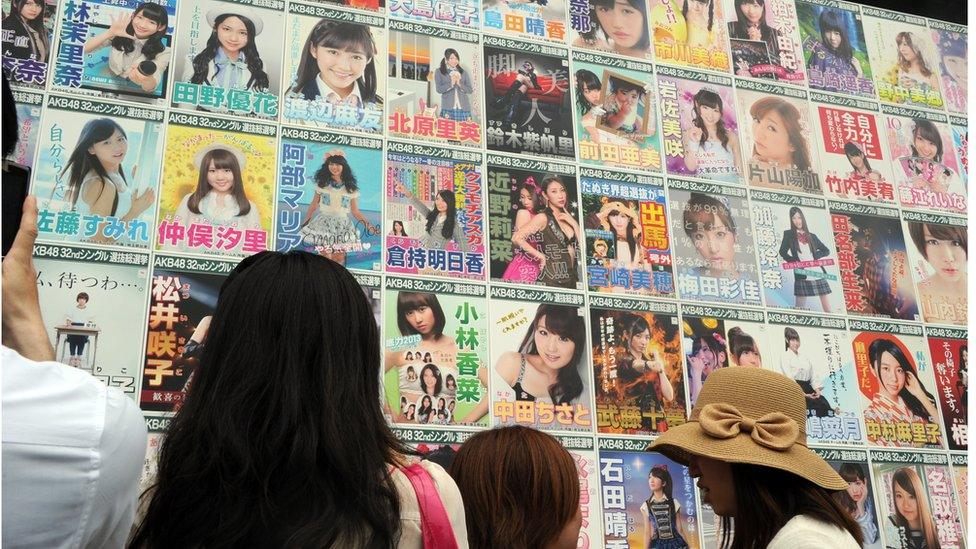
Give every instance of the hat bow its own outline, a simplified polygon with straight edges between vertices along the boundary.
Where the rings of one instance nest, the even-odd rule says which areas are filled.
[[[745,416],[733,405],[726,403],[712,403],[704,406],[700,411],[698,419],[701,428],[709,435],[716,438],[725,439],[731,438],[743,433],[748,433],[754,442],[768,448],[779,451],[788,450],[797,440],[799,429],[795,420],[780,412],[770,412],[756,419]]]

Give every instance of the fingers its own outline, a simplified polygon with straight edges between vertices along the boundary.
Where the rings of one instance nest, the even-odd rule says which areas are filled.
[[[38,214],[36,202],[36,197],[30,195],[24,200],[21,222],[13,243],[8,253],[8,257],[11,256],[22,255],[23,257],[30,258],[33,250],[33,246],[38,234],[37,224]]]

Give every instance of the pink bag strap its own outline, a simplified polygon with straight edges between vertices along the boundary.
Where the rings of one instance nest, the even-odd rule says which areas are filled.
[[[421,518],[421,531],[424,549],[458,549],[458,545],[446,510],[437,491],[433,480],[429,473],[418,463],[400,469],[410,482],[417,497]]]

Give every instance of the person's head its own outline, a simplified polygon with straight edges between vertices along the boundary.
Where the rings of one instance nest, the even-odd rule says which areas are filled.
[[[353,193],[358,190],[358,182],[344,154],[340,153],[335,153],[326,157],[324,163],[316,172],[314,177],[318,187],[323,188],[342,185],[348,193]]]
[[[534,318],[519,347],[519,353],[526,355],[537,355],[546,369],[558,371],[556,382],[547,389],[553,404],[567,403],[574,400],[583,393],[583,381],[579,370],[581,359],[585,350],[586,339],[584,322],[576,307],[548,304],[539,305]]]
[[[609,96],[608,106],[612,106],[612,102],[621,107],[629,106],[636,109],[638,103],[647,93],[643,86],[636,83],[611,77],[609,81],[610,88],[612,93]]]
[[[448,404],[448,409],[452,415],[455,410],[456,404],[456,400],[450,400]]]
[[[910,392],[907,386],[908,382],[908,376],[912,376],[929,400],[934,403],[935,399],[925,388],[918,376],[917,371],[910,357],[892,340],[884,337],[879,337],[870,344],[868,351],[870,363],[880,383],[879,390],[891,400],[897,402],[899,397],[904,400],[905,404],[914,415],[926,421],[933,421],[937,418],[931,418],[920,400]]]
[[[420,376],[419,387],[420,391],[429,395],[435,396],[441,393],[443,380],[439,369],[435,364],[428,363],[422,368]]]
[[[235,60],[242,55],[250,73],[250,78],[246,85],[246,89],[267,90],[270,85],[270,80],[266,72],[256,44],[256,37],[263,29],[263,21],[257,13],[244,9],[227,12],[220,8],[214,8],[205,15],[212,30],[204,48],[192,60],[193,72],[190,81],[196,84],[210,84],[209,78],[211,69],[211,64],[217,56],[219,50],[225,55]]]
[[[544,206],[544,202],[540,190],[533,182],[523,181],[517,185],[518,199],[518,208],[526,210],[531,213],[538,213]]]
[[[850,513],[855,512],[859,506],[864,506],[869,499],[870,490],[868,481],[865,472],[860,464],[851,462],[845,462],[839,467],[838,472],[843,479],[849,484],[845,491],[839,491],[834,494],[835,499]]]
[[[412,366],[408,366],[406,372],[408,379],[415,378],[416,374],[415,368]],[[409,350],[405,356],[405,360],[413,360],[413,355]]]
[[[428,395],[424,395],[421,400],[420,413],[428,413],[432,408],[432,398]]]
[[[367,25],[321,19],[310,32],[300,59],[293,91],[300,94],[307,86],[314,85],[315,78],[319,78],[333,90],[342,96],[353,91],[353,86],[358,84],[362,100],[366,103],[378,102],[376,65],[374,61],[377,54],[375,42]]]
[[[809,229],[803,211],[798,207],[794,206],[789,209],[790,226],[792,229],[804,231],[809,231]]]
[[[687,21],[690,13],[692,21],[699,19],[703,19],[707,20],[706,30],[711,31],[714,23],[714,0],[684,0],[682,8],[682,14]]]
[[[959,350],[960,356],[960,363],[959,367],[960,371],[966,371],[968,368],[968,345],[962,345]]]
[[[775,96],[765,96],[753,103],[749,111],[753,121],[753,132],[754,142],[753,155],[762,161],[777,164],[784,167],[792,166],[800,170],[809,170],[811,166],[807,142],[801,123],[801,115],[795,104]]]
[[[823,45],[830,51],[842,59],[846,61],[850,62],[853,56],[853,51],[848,34],[848,29],[847,24],[841,12],[827,8],[822,11],[819,18],[819,28]]]
[[[593,245],[594,255],[596,257],[606,257],[609,250],[609,246],[607,242],[603,239],[594,239]]]
[[[442,397],[438,399],[438,410],[442,411],[446,409],[446,402],[445,398]]]
[[[464,500],[468,539],[471,549],[486,549],[498,547],[573,549],[577,546],[581,520],[579,479],[575,461],[568,451],[552,436],[531,428],[520,426],[508,426],[482,432],[468,439],[460,448],[449,470]]]
[[[689,467],[690,476],[697,478],[703,503],[709,504],[721,518],[723,546],[738,549],[766,547],[779,530],[795,516],[804,515],[833,525],[850,533],[859,545],[863,538],[860,528],[851,516],[831,497],[831,493],[846,489],[847,484],[828,463],[807,447],[806,428],[807,407],[803,391],[795,381],[781,374],[760,368],[726,368],[713,373],[705,380],[687,424],[668,429],[647,448]],[[730,534],[732,519],[735,523],[734,540]]]
[[[393,220],[393,236],[408,236],[405,231],[405,228],[403,222],[399,220]]]
[[[431,353],[429,352],[425,352],[423,356],[423,360],[426,364],[427,363],[431,362]]]
[[[76,297],[76,302],[79,307],[83,307],[86,306],[90,298],[86,292],[79,292]]]
[[[631,207],[620,200],[609,200],[602,205],[600,212],[606,219],[602,227],[613,234],[616,241],[624,240],[627,244],[632,260],[637,261],[637,248],[640,234],[638,213]]]
[[[426,225],[425,230],[430,234],[437,219],[443,215],[444,221],[441,230],[441,236],[445,239],[452,239],[454,235],[454,230],[457,222],[456,209],[456,199],[454,194],[451,190],[445,189],[441,189],[436,194],[434,200],[434,206],[428,214],[426,220]]]
[[[758,26],[764,39],[772,34],[770,28],[766,23],[765,0],[736,0],[735,3],[737,21],[740,28],[745,29],[749,27]],[[740,39],[745,37],[736,37]]]
[[[370,303],[355,278],[339,264],[318,255],[295,251],[287,253],[265,251],[243,259],[223,282],[194,380],[185,402],[173,418],[160,451],[156,484],[146,492],[146,515],[132,542],[135,547],[190,547],[208,545],[216,539],[231,545],[268,546],[329,546],[353,539],[370,546],[393,546],[399,535],[400,503],[389,469],[402,455],[414,453],[396,439],[386,422],[380,402],[380,339]],[[300,333],[307,337],[288,337]]]
[[[232,196],[239,208],[238,216],[246,216],[250,211],[250,202],[246,194],[242,175],[244,154],[221,145],[211,147],[205,150],[198,160],[199,173],[196,191],[190,196],[187,206],[189,210],[195,214],[200,214],[199,204],[201,200],[211,192]]]
[[[727,359],[726,351],[724,342],[715,333],[705,333],[696,335],[692,343],[691,356],[695,357],[703,361],[706,373],[714,370],[725,366]]]
[[[909,235],[919,252],[935,271],[936,276],[942,281],[952,283],[966,280],[967,276],[968,242],[968,230],[962,227],[920,222],[908,222]]]
[[[554,174],[547,174],[542,181],[541,188],[543,196],[549,209],[555,212],[567,212],[567,206],[570,200],[567,188],[561,177]]]
[[[533,62],[529,60],[525,60],[522,65],[522,70],[529,73],[534,72],[535,68],[534,64]]]
[[[580,35],[586,40],[595,40],[601,32],[618,53],[623,53],[629,50],[648,50],[650,46],[650,37],[648,28],[646,3],[641,0],[590,0],[590,30]]]
[[[854,143],[849,141],[844,144],[844,152],[846,157],[854,170],[858,172],[868,172],[872,171],[868,158],[860,147]]]
[[[716,197],[693,191],[683,210],[683,226],[685,234],[690,238],[697,252],[708,264],[709,268],[723,270],[731,269],[735,264],[735,251],[737,235],[736,224],[728,207]]]
[[[587,114],[593,106],[598,106],[602,88],[602,84],[598,76],[594,73],[585,69],[580,69],[575,72],[576,86],[576,95],[577,107],[582,115]]]
[[[81,186],[88,173],[94,171],[106,184],[110,172],[126,180],[122,164],[128,149],[127,132],[112,118],[96,118],[86,122],[82,129],[77,142],[61,173],[68,173],[68,186],[65,197],[74,208],[81,193]],[[116,215],[113,209],[112,215]]]
[[[965,86],[968,81],[967,60],[967,43],[965,35],[954,33],[942,32],[938,45],[940,54],[942,74],[961,86]]]
[[[26,23],[36,29],[43,29],[43,24],[45,7],[43,0],[11,0],[10,5],[10,11],[11,15],[18,16]],[[43,36],[46,38],[46,31]]]
[[[916,39],[913,33],[905,31],[896,34],[896,41],[898,53],[898,64],[901,69],[905,70],[909,70],[913,65],[917,64],[919,72],[925,77],[929,77],[932,73],[926,61],[920,48],[916,43]]]
[[[938,129],[933,122],[925,119],[918,118],[913,120],[913,125],[911,151],[913,156],[918,156],[936,162],[941,162],[943,154],[943,141]]]
[[[693,98],[693,116],[692,123],[701,130],[700,145],[704,145],[709,138],[718,138],[724,148],[728,147],[729,137],[723,119],[723,102],[721,97],[715,90],[705,87],[696,92]],[[714,130],[715,136],[710,135]]]
[[[447,374],[445,381],[445,386],[448,391],[456,391],[457,387],[456,380],[452,374]]]
[[[464,70],[460,65],[460,56],[457,50],[453,48],[447,48],[444,52],[444,56],[441,61],[439,69],[441,73],[445,75],[452,71],[456,70],[458,73],[463,74]]]
[[[897,527],[905,529],[901,534],[908,536],[910,530],[920,530],[929,548],[936,548],[940,547],[935,526],[927,497],[927,493],[920,477],[915,469],[911,467],[903,467],[896,470],[891,478],[891,492],[895,512],[894,521]]]
[[[406,413],[408,418],[412,418],[415,416],[416,412],[416,404],[411,404],[407,405],[407,409]]]
[[[446,317],[436,295],[432,293],[427,293],[407,291],[400,291],[397,298],[397,325],[401,336],[420,335],[424,339],[438,338],[443,334],[443,330],[446,323]]]
[[[729,345],[732,356],[738,366],[753,367],[762,368],[762,359],[760,350],[754,338],[738,327],[732,327],[728,333]]]
[[[627,329],[627,348],[633,353],[639,356],[644,356],[651,344],[652,336],[650,325],[644,317],[636,316]]]
[[[789,327],[785,327],[784,331],[785,349],[797,352],[801,343],[800,337],[796,329]]]
[[[145,2],[138,5],[133,13],[132,19],[124,31],[129,35],[141,40],[145,40],[140,53],[145,56],[146,60],[152,61],[167,48],[162,39],[167,35],[168,21],[168,15],[166,8],[157,3]],[[135,44],[132,38],[117,36],[111,39],[111,47],[126,54],[133,52],[135,48]],[[45,32],[42,36],[47,36]]]

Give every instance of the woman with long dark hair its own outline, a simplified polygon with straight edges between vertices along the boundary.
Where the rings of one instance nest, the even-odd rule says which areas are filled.
[[[692,126],[682,130],[682,138],[686,153],[684,157],[685,167],[695,175],[708,179],[732,182],[738,182],[742,172],[738,136],[726,128],[724,120],[724,107],[722,97],[713,89],[704,86],[693,96],[692,115]]]
[[[651,54],[651,39],[648,24],[647,3],[643,0],[589,0],[589,14],[590,30],[581,33],[578,39],[573,42],[573,46],[593,48],[638,58],[649,58]]]
[[[652,466],[648,475],[648,484],[651,494],[639,508],[644,521],[644,542],[643,547],[647,549],[685,549],[689,547],[685,539],[684,521],[680,520],[681,507],[679,503],[674,500],[672,475],[665,464]]]
[[[229,90],[247,90],[264,91],[270,87],[270,81],[255,43],[256,38],[263,31],[263,21],[258,13],[242,8],[227,7],[210,9],[206,15],[206,19],[212,30],[204,48],[198,53],[189,57],[189,62],[186,67],[184,81]]]
[[[894,504],[893,513],[888,518],[898,531],[897,545],[898,549],[940,549],[941,545],[938,538],[938,531],[922,480],[917,471],[911,467],[903,467],[896,470],[891,478],[891,496]]]
[[[871,492],[870,481],[860,463],[846,462],[839,467],[838,472],[843,479],[848,483],[848,488],[844,491],[836,492],[833,497],[847,510],[860,526],[864,539],[864,548],[880,547],[879,529],[875,515],[874,507]]]
[[[117,77],[129,80],[140,87],[144,92],[153,92],[159,84],[170,62],[171,52],[162,39],[166,37],[168,26],[168,14],[165,7],[153,2],[145,2],[138,5],[131,15],[119,15],[118,18],[112,17],[109,29],[86,40],[83,50],[87,55],[110,44],[111,48],[108,58],[108,70]]]
[[[570,201],[566,186],[559,175],[549,174],[544,177],[541,186],[543,196],[546,200],[547,206],[543,211],[537,214],[520,229],[512,232],[512,242],[540,264],[540,274],[538,281],[547,286],[571,289],[576,289],[579,280],[577,243],[580,230],[578,223],[568,208]],[[539,250],[530,242],[529,236],[538,233],[541,244]]]
[[[820,14],[818,21],[818,26],[822,41],[814,43],[807,64],[809,71],[819,71],[823,76],[834,75],[838,78],[852,76],[859,78],[864,75],[859,60],[855,57],[849,36],[848,25],[839,11],[826,7]],[[837,87],[828,83],[837,80],[836,78],[823,78],[825,85],[820,87],[829,91],[840,91]]]
[[[630,206],[620,201],[613,200],[604,203],[597,215],[601,223],[601,227],[612,234],[614,238],[616,255],[613,262],[614,267],[621,267],[629,269],[636,269],[647,263],[645,250],[641,243],[642,230],[638,213]]]
[[[766,11],[765,0],[735,0],[734,4],[736,20],[728,23],[730,39],[737,39],[763,42],[766,46],[770,64],[781,66],[779,41],[782,33],[777,29],[769,26],[766,20]]]
[[[50,47],[50,38],[48,29],[44,26],[45,12],[45,0],[11,0],[9,13],[2,21],[3,36],[2,49],[2,57],[23,60],[31,60],[41,63],[47,63]]]
[[[175,219],[187,226],[196,223],[218,226],[233,226],[240,230],[253,229],[261,229],[260,215],[256,205],[247,196],[243,176],[246,158],[243,152],[235,147],[221,143],[215,143],[198,151],[195,156],[195,162],[199,170],[196,189],[182,198],[176,210]]]
[[[521,230],[535,215],[544,209],[544,201],[540,190],[535,183],[534,178],[531,177],[517,185],[518,198],[513,227],[513,233]],[[535,258],[520,247],[513,244],[513,257],[503,274],[502,280],[525,283],[536,283],[540,272],[540,267]],[[541,244],[540,239],[535,235],[530,235],[527,239],[527,244],[536,251]]]
[[[469,96],[474,90],[470,75],[460,64],[460,57],[458,51],[452,48],[447,48],[438,69],[434,71],[434,78],[436,90],[441,95],[440,116],[459,122],[471,120],[472,109]]]
[[[457,217],[455,193],[448,189],[440,189],[436,194],[433,201],[433,208],[429,207],[422,201],[405,185],[398,180],[395,184],[396,191],[405,196],[421,217],[425,219],[425,233],[421,238],[421,243],[424,248],[438,250],[445,250],[449,242],[453,241],[461,252],[467,252],[469,248],[462,226],[458,222]]]
[[[779,249],[779,256],[788,263],[815,262],[830,255],[830,250],[809,228],[803,212],[799,207],[794,206],[789,209],[790,228],[784,231]],[[799,309],[810,310],[806,298],[818,296],[822,311],[826,313],[832,312],[829,296],[832,291],[826,279],[826,269],[822,266],[818,268],[822,277],[810,272],[816,272],[817,267],[796,265],[792,269],[794,277],[795,308]]]
[[[170,426],[160,451],[157,478],[143,496],[145,515],[129,544],[133,548],[227,546],[276,547],[422,547],[421,521],[434,520],[421,514],[411,478],[428,487],[427,496],[439,495],[447,514],[442,525],[454,529],[448,547],[466,544],[463,506],[455,484],[439,466],[409,458],[413,452],[396,439],[384,419],[376,373],[380,367],[379,333],[369,303],[353,275],[330,260],[304,252],[262,252],[244,259],[223,284],[194,384]],[[296,339],[282,334],[305,334]]]
[[[880,337],[871,342],[868,352],[871,367],[877,378],[879,387],[870,404],[864,413],[865,420],[885,424],[905,423],[912,424],[938,423],[939,419],[935,398],[923,385],[911,360],[894,341],[885,337]],[[889,440],[879,435],[872,443],[888,446],[899,446],[903,444],[896,439]]]

